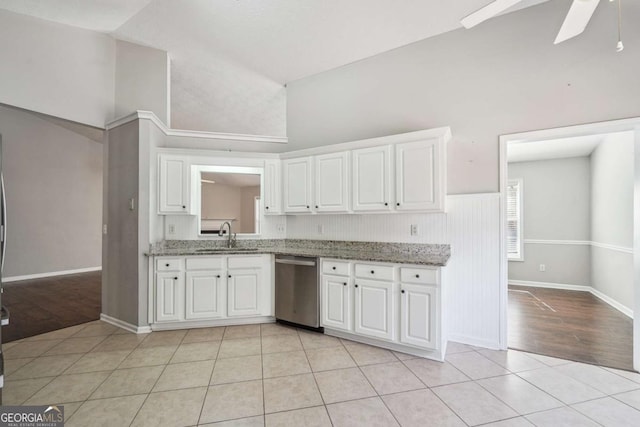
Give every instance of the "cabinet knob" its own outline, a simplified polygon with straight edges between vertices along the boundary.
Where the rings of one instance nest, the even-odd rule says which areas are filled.
[[[216,278],[220,278],[222,276],[218,275],[217,274]]]
[[[168,267],[171,265],[168,263],[165,264],[167,268]]]
[[[406,290],[401,290],[401,294],[402,292],[404,295],[405,291]]]
[[[386,206],[388,206],[388,203],[386,202],[383,204]]]
[[[336,266],[333,266],[332,269],[335,270],[336,270]]]
[[[376,272],[373,270],[372,269],[370,273],[373,274]]]
[[[184,205],[181,207],[184,209],[186,209],[186,206]]]
[[[416,278],[420,278],[420,275],[418,274],[415,275]]]
[[[178,277],[174,277],[174,280],[178,280]]]
[[[355,285],[356,289],[358,286],[356,283]]]
[[[309,205],[306,206],[308,210],[310,207]]]
[[[318,209],[318,205],[316,205],[315,208]]]
[[[343,285],[346,286],[347,286],[347,282],[344,282]]]
[[[264,208],[268,210],[270,208],[267,206]]]
[[[400,203],[396,203],[396,206],[400,206]]]
[[[233,276],[229,275],[228,274],[228,278],[231,278]]]

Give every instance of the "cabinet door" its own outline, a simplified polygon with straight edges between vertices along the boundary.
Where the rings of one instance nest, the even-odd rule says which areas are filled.
[[[438,139],[431,140],[397,144],[395,156],[396,160],[396,210],[443,210],[444,195],[443,193],[441,175],[442,162],[441,155],[441,147]]]
[[[394,306],[393,283],[389,282],[377,281],[362,279],[356,279],[354,287],[355,289],[355,332],[360,334],[389,340],[393,340],[395,336],[393,327],[394,325]]]
[[[189,209],[190,190],[189,185],[189,160],[185,157],[160,154],[159,158],[159,200],[158,213],[163,214],[170,214],[174,213],[189,214]]]
[[[349,178],[348,174],[349,168],[348,160],[349,156],[349,152],[340,152],[315,157],[315,210],[318,212],[346,212],[349,208]]]
[[[311,158],[308,157],[304,158],[283,160],[284,180],[284,211],[293,213],[298,212],[311,212],[311,193],[312,189],[311,184]]]
[[[221,270],[216,271],[192,271],[186,273],[186,305],[185,319],[195,319],[216,318],[224,316],[224,289],[225,279]]]
[[[234,316],[239,316],[260,315],[260,301],[261,269],[230,269],[228,272],[228,307],[227,314],[229,317]]]
[[[384,146],[361,149],[352,151],[353,198],[352,209],[355,211],[382,211],[392,209],[393,202],[391,191],[391,146]]]
[[[322,292],[321,305],[321,326],[331,328],[346,330],[351,330],[351,304],[349,280],[348,277],[322,276],[321,290]]]
[[[437,332],[436,318],[438,292],[437,288],[429,285],[416,285],[403,283],[401,285],[401,309],[400,342],[407,344],[427,348],[437,348],[438,344],[436,336]]]
[[[183,302],[184,288],[184,273],[180,272],[162,272],[156,274],[156,322],[173,321],[184,320],[184,306]]]
[[[264,204],[265,214],[279,214],[282,212],[281,203],[281,185],[280,160],[266,160],[265,163],[264,186]]]

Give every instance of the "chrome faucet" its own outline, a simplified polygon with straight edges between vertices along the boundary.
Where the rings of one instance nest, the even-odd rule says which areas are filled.
[[[236,238],[236,234],[232,233],[232,229],[231,225],[229,221],[225,221],[220,227],[218,235],[222,237],[225,234],[223,233],[225,224],[228,226],[228,233],[227,248],[231,248],[235,246]]]

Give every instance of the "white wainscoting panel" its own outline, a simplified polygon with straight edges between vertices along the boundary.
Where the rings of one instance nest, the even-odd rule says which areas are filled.
[[[491,348],[500,348],[500,327],[501,315],[500,298],[500,193],[450,196],[447,199],[448,215],[447,226],[449,236],[448,240],[452,248],[452,255],[447,268],[447,282],[443,285],[449,287],[448,318],[449,340]]]
[[[406,213],[388,214],[343,214],[291,215],[287,217],[287,238],[292,239],[337,240],[392,242],[413,243],[432,243],[437,244],[446,243],[447,214],[441,213],[418,213],[412,214]],[[417,224],[419,233],[415,236],[411,235],[411,224]]]

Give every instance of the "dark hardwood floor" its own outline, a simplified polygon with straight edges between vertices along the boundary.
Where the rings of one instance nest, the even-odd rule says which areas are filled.
[[[10,324],[2,327],[2,342],[8,342],[59,329],[99,319],[101,308],[101,271],[39,279],[28,280],[3,284],[2,304],[10,311]]]
[[[510,348],[598,365],[628,370],[633,370],[632,357],[633,351],[632,320],[626,316],[588,292],[572,291],[509,285],[509,329],[508,343]]]

